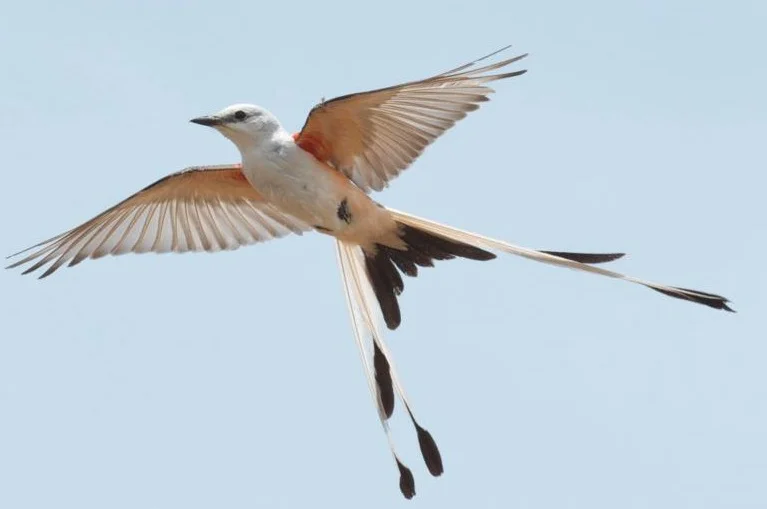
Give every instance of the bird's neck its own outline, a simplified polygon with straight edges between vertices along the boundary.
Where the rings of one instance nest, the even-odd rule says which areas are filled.
[[[288,132],[280,128],[266,136],[255,138],[251,138],[235,141],[243,160],[246,165],[251,165],[258,162],[283,158],[287,149],[294,144],[293,138]]]

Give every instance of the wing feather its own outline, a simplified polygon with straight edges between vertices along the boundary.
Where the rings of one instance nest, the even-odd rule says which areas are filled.
[[[74,266],[86,259],[128,253],[205,251],[210,252],[235,249],[242,246],[309,230],[309,225],[272,207],[245,178],[239,165],[223,165],[210,167],[193,167],[163,178],[81,225],[62,234],[35,245],[12,256],[32,252],[7,267],[12,268],[30,264],[22,273],[27,274],[48,266],[40,277],[46,277],[65,265]]]
[[[365,192],[382,190],[393,179],[412,164],[428,145],[485,101],[493,91],[486,83],[523,74],[525,70],[494,74],[487,74],[525,58],[525,54],[480,67],[475,65],[508,48],[507,47],[472,62],[426,79],[375,90],[342,96],[316,105],[311,111],[301,131],[296,137],[296,143],[322,161],[328,163],[343,173]]]

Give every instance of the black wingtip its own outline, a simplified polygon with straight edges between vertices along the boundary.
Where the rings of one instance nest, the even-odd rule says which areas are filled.
[[[722,296],[701,291],[678,287],[669,287],[670,289],[648,286],[652,289],[667,296],[701,304],[712,308],[734,313],[737,312],[728,305],[729,300]]]
[[[610,262],[622,258],[626,253],[577,253],[542,250],[539,252],[581,263],[588,264],[597,264]]]
[[[504,79],[514,77],[516,77],[527,73],[529,71],[526,69],[522,69],[524,70],[521,70],[495,75],[494,78],[499,79]]]
[[[430,473],[436,477],[441,475],[444,471],[441,455],[435,441],[429,432],[414,421],[417,432],[419,446],[425,462]]]
[[[399,486],[404,497],[409,500],[413,498],[416,495],[414,478],[412,473],[409,468],[404,465],[399,459],[396,459],[397,464],[400,474]]]

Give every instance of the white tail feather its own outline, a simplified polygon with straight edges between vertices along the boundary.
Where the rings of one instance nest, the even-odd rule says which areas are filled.
[[[560,266],[601,275],[642,285],[670,296],[700,303],[712,307],[732,311],[727,305],[728,300],[721,296],[688,289],[675,287],[643,280],[613,271],[532,249],[518,246],[502,241],[442,224],[392,209],[387,208],[398,222],[445,237],[452,240],[462,242],[476,247],[500,251],[548,264]]]
[[[413,411],[397,372],[392,356],[384,340],[379,324],[380,311],[364,264],[363,253],[359,246],[348,244],[337,240],[337,254],[355,336],[362,360],[367,381],[378,412],[379,418],[386,433],[390,448],[400,472],[400,487],[404,495],[409,499],[415,492],[412,474],[397,456],[387,421],[388,417],[385,409],[379,384],[376,378],[376,368],[371,366],[371,351],[364,340],[369,337],[386,362],[386,367],[394,393],[404,406],[417,432],[420,449],[430,473],[436,477],[444,473],[441,456],[432,435],[416,421]]]
[[[371,351],[366,345],[366,338],[370,337],[380,347],[383,343],[379,337],[373,312],[374,307],[370,306],[370,295],[372,291],[369,286],[361,261],[356,255],[354,247],[336,240],[337,255],[355,339],[363,366],[367,383],[374,401],[379,419],[386,435],[390,451],[396,463],[400,473],[400,489],[407,498],[411,498],[415,493],[413,477],[410,471],[399,458],[396,452],[391,432],[375,380],[374,370],[371,364]],[[400,387],[392,367],[392,378],[396,387]],[[383,347],[382,351],[391,365],[391,361],[388,357],[388,351]]]
[[[358,320],[352,319],[355,330],[355,336],[364,337],[368,334],[381,351],[389,364],[389,368],[395,390],[401,401],[412,411],[412,406],[408,398],[403,385],[400,380],[393,357],[384,340],[380,327],[380,320],[375,319],[380,313],[374,293],[368,281],[362,257],[362,251],[356,246],[347,244],[341,241],[337,241],[337,248],[340,254],[339,258],[343,279],[347,282],[347,275],[350,275],[353,282],[353,290],[350,295],[347,284],[347,301],[351,299],[356,302],[364,323],[360,324]],[[366,370],[371,374],[373,373],[368,364]],[[377,402],[380,410],[380,398],[376,397]],[[364,348],[364,344],[361,340],[359,344]],[[372,384],[376,383],[369,377]]]

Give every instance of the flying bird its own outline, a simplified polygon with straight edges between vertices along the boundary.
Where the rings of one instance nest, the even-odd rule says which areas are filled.
[[[493,91],[488,84],[524,74],[526,70],[508,70],[527,54],[483,64],[509,46],[482,58],[425,79],[323,101],[312,108],[301,131],[290,134],[272,113],[256,105],[236,104],[211,115],[191,119],[193,123],[213,128],[234,143],[241,154],[241,163],[188,168],[161,179],[77,227],[11,256],[32,252],[11,264],[8,268],[26,265],[25,275],[42,269],[41,279],[63,266],[74,266],[86,259],[127,253],[216,251],[228,250],[288,235],[315,231],[334,238],[353,327],[369,385],[400,476],[398,485],[406,498],[415,496],[414,476],[395,451],[388,426],[398,396],[415,428],[421,451],[429,472],[436,477],[443,473],[442,459],[433,436],[416,420],[378,326],[381,316],[388,329],[396,329],[402,321],[398,298],[404,288],[403,276],[416,277],[420,268],[432,267],[435,261],[455,258],[488,261],[501,252],[635,283],[672,297],[731,312],[727,299],[719,295],[641,280],[595,266],[622,257],[622,253],[577,253],[524,248],[388,208],[371,199],[372,191],[380,191],[414,162],[427,146],[486,100]]]

